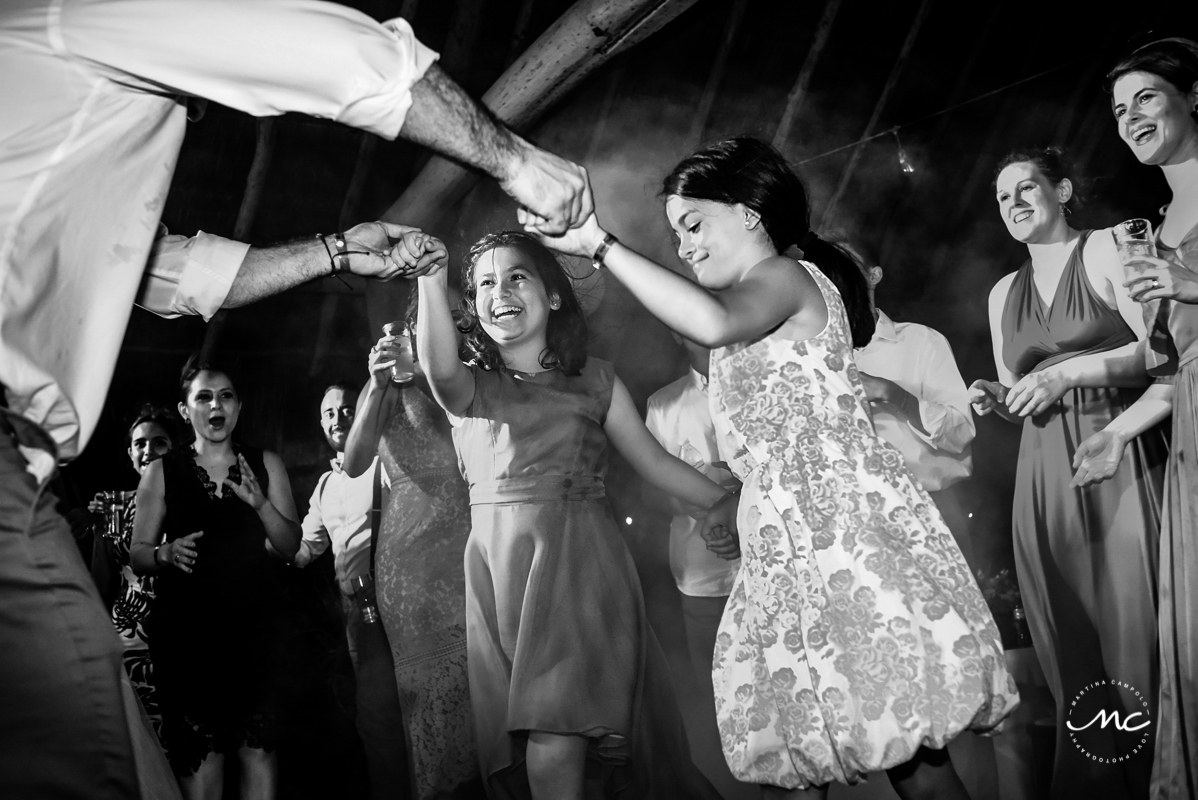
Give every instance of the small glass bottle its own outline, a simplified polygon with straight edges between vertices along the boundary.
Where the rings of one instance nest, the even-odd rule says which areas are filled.
[[[1015,647],[1032,647],[1032,642],[1024,610],[1021,605],[1017,605],[1012,612],[1013,624],[1016,640]]]
[[[351,580],[353,598],[360,611],[365,622],[369,624],[377,623],[380,618],[375,595],[375,591],[372,577],[367,574],[357,576]]]

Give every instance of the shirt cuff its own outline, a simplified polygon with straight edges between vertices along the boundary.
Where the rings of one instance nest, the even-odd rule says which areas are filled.
[[[235,278],[251,245],[202,232],[197,233],[191,257],[180,279],[177,299],[185,303],[190,312],[202,316],[207,322],[223,306]]]
[[[338,117],[338,121],[392,140],[397,138],[412,104],[411,87],[423,77],[431,65],[440,58],[438,54],[417,39],[409,23],[400,17],[382,23],[383,27],[394,36],[396,53],[401,62],[401,67],[395,70],[386,85],[373,90],[362,92],[362,98],[347,105]]]
[[[300,544],[297,552],[292,562],[293,566],[302,568],[307,566],[313,560],[313,553],[307,541],[302,540]]]

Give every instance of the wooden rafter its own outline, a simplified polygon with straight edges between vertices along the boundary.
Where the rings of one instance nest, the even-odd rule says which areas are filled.
[[[812,75],[829,38],[832,27],[841,4],[841,0],[828,0],[816,31],[814,39],[794,84],[788,93],[783,113],[773,138],[773,146],[784,152],[795,120],[802,107]]]

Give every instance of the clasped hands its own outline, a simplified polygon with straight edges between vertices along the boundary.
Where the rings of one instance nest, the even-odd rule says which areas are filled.
[[[981,417],[993,412],[1005,410],[1010,416],[1023,417],[1039,415],[1061,399],[1070,386],[1069,381],[1053,366],[1043,370],[1027,374],[1009,389],[999,382],[981,379],[975,381],[969,388],[969,399],[974,411]]]
[[[439,240],[415,227],[380,221],[359,224],[345,232],[345,237],[350,271],[354,274],[386,281],[397,277],[414,278],[436,271],[448,262],[447,247]]]
[[[726,560],[734,560],[740,557],[739,534],[736,521],[740,496],[740,490],[726,494],[709,508],[701,524],[700,533],[706,544],[709,551]]]

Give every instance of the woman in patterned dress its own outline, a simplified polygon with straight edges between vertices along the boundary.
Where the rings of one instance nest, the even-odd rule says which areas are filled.
[[[1014,681],[1007,675],[997,629],[959,550],[929,497],[907,472],[900,454],[875,435],[851,347],[868,342],[873,328],[863,278],[846,254],[810,232],[805,189],[780,154],[759,140],[738,136],[684,158],[665,181],[666,214],[679,240],[679,254],[695,273],[699,286],[640,256],[603,230],[593,215],[579,228],[547,244],[607,266],[654,315],[684,336],[712,348],[710,398],[721,453],[744,484],[738,516],[743,563],[722,621],[713,661],[717,713],[726,760],[738,779],[763,784],[766,797],[824,797],[831,781],[855,783],[871,770],[886,769],[900,797],[967,797],[943,747],[963,730],[992,731],[1018,703]],[[797,244],[812,263],[780,255]]]
[[[372,348],[369,358],[370,379],[362,393],[347,442],[344,468],[351,477],[364,473],[378,456],[390,486],[374,548],[374,569],[379,612],[390,647],[405,733],[412,800],[476,797],[481,787],[470,703],[467,657],[463,556],[470,528],[469,494],[458,468],[448,419],[432,397],[421,366],[416,341],[411,341],[416,377],[406,383],[393,383],[390,372],[401,352],[396,336],[386,335]],[[410,294],[408,324],[415,327],[416,292]]]
[[[110,605],[111,618],[124,647],[123,664],[157,735],[161,736],[161,713],[159,708],[153,666],[144,626],[154,597],[153,577],[134,574],[129,556],[136,507],[135,496],[127,492],[121,529],[113,533],[108,530],[107,517],[103,518],[104,530],[95,535],[91,569],[101,594]],[[129,429],[127,440],[127,452],[134,469],[142,476],[150,462],[165,455],[173,447],[173,421],[166,409],[146,406],[141,408]],[[88,507],[94,513],[106,514],[107,508],[99,494]]]

